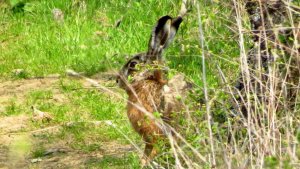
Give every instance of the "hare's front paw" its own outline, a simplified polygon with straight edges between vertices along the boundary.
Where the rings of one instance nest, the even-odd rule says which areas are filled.
[[[141,160],[141,168],[144,168],[148,166],[149,161],[143,157]]]

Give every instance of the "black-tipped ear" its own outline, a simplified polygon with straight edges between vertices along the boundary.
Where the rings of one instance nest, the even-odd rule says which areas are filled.
[[[153,55],[151,56],[158,55],[162,52],[162,50],[165,48],[171,43],[175,36],[177,31],[179,28],[181,21],[182,23],[182,19],[181,17],[173,18],[167,15],[162,17],[158,20],[158,21],[152,32],[151,37],[149,41],[149,44],[148,55]]]
[[[173,40],[177,32],[182,21],[183,21],[182,17],[179,16],[179,17],[173,19],[172,22],[171,26],[168,40],[164,46],[164,48],[168,47],[168,46]]]
[[[170,16],[166,15],[166,16],[161,17],[158,21],[152,32],[151,37],[149,41],[149,51],[153,51],[150,53],[156,53],[163,48],[164,45],[167,41],[169,36],[172,18]]]
[[[183,20],[181,16],[179,16],[175,18],[172,20],[172,28],[173,26],[176,31],[178,30],[180,25]]]

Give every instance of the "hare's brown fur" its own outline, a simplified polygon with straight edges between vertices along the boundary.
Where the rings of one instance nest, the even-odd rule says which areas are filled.
[[[131,85],[131,89],[127,90],[128,97],[127,112],[128,117],[132,125],[136,132],[140,134],[146,144],[143,159],[145,164],[154,157],[158,151],[155,147],[154,147],[158,140],[162,139],[164,135],[162,130],[157,124],[153,116],[149,116],[146,112],[152,114],[157,111],[161,103],[162,90],[163,86],[167,82],[162,78],[162,71],[155,71],[153,77],[147,79],[134,82]]]

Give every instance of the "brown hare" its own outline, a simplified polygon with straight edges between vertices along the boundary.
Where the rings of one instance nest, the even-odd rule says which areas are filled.
[[[143,139],[146,144],[143,157],[141,161],[142,166],[148,165],[150,161],[154,158],[158,151],[156,144],[162,139],[164,139],[164,132],[160,123],[165,116],[169,119],[168,115],[162,115],[161,120],[156,117],[155,112],[159,112],[159,108],[161,105],[162,99],[163,87],[167,82],[163,68],[163,64],[162,53],[167,47],[173,39],[182,21],[181,16],[174,18],[167,16],[163,16],[158,21],[152,32],[149,42],[148,51],[145,53],[141,53],[134,56],[126,63],[120,71],[116,81],[120,87],[126,91],[128,95],[127,114],[132,125],[135,130]]]

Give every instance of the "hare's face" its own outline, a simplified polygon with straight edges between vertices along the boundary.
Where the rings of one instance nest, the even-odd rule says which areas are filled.
[[[139,64],[141,64],[145,63],[145,55],[143,52],[132,57],[122,68],[117,76],[116,82],[118,83],[119,87],[125,89],[127,85],[128,77],[131,76],[132,76],[138,71],[137,66]]]

